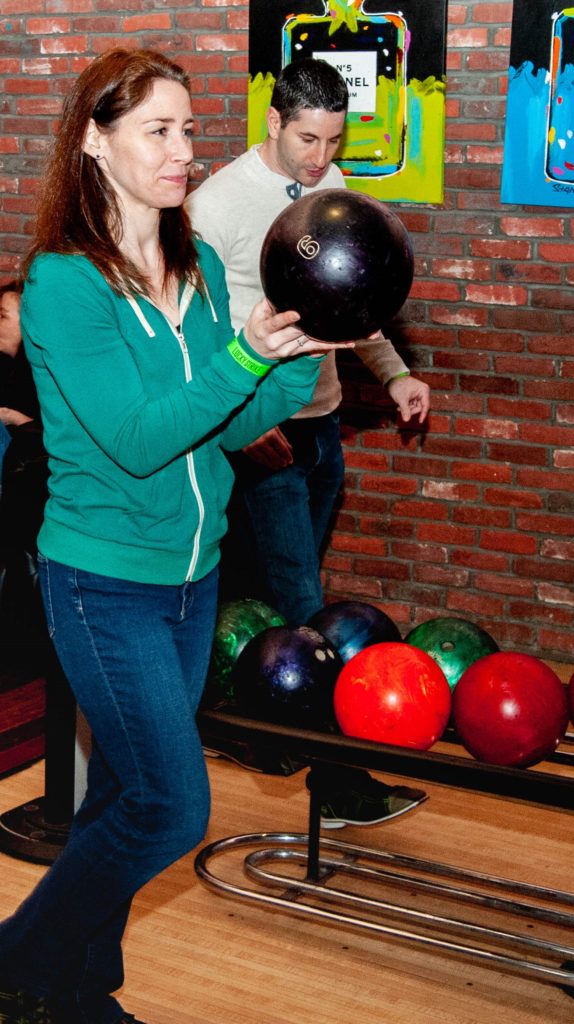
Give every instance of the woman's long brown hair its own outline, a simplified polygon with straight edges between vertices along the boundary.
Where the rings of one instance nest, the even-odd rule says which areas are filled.
[[[146,294],[148,281],[135,265],[120,252],[122,221],[116,196],[97,161],[84,153],[84,143],[90,118],[103,130],[112,130],[118,120],[145,100],[157,78],[178,82],[189,92],[189,77],[180,66],[154,51],[113,49],[95,59],[77,79],[64,104],[61,126],[46,171],[38,206],[33,245],[25,261],[23,271],[25,276],[33,259],[39,253],[82,254],[89,258],[100,271],[114,290],[121,293],[137,291]],[[164,260],[165,275],[190,280],[201,289],[203,283],[189,218],[184,206],[160,210],[159,237]]]

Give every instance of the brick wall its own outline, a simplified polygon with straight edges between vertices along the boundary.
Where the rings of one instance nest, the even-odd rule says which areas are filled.
[[[574,327],[572,213],[555,208],[500,206],[499,197],[512,3],[470,1],[449,4],[446,190],[442,207],[403,205],[400,211],[412,235],[417,258],[416,284],[391,337],[412,365],[433,387],[433,411],[425,431],[398,430],[385,394],[353,356],[344,360],[344,433],[348,471],[345,495],[324,565],[327,593],[374,601],[394,617],[403,631],[426,617],[451,614],[470,618],[490,630],[502,647],[528,651],[561,661],[574,660],[574,531],[574,361],[570,336]],[[96,54],[116,44],[157,47],[177,58],[192,73],[198,129],[195,147],[198,177],[244,150],[245,131],[248,0],[206,0],[184,4],[149,0],[3,0],[0,21],[0,280],[13,274],[27,245],[36,186],[68,82]]]

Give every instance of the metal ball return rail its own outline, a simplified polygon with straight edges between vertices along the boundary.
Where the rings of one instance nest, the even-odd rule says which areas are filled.
[[[302,730],[246,718],[226,708],[202,712],[199,723],[204,746],[228,751],[230,740],[236,741],[267,763],[272,751],[310,769],[309,832],[302,834],[271,832],[233,836],[209,844],[196,856],[195,871],[204,882],[221,893],[314,918],[326,920],[477,961],[487,966],[566,987],[569,995],[574,995],[574,894],[490,875],[439,862],[385,852],[320,836],[320,811],[325,764],[353,765],[457,788],[491,794],[573,811],[574,807],[574,773],[553,774],[552,763],[574,767],[574,735],[568,734],[561,750],[544,765],[544,770],[499,768],[473,761],[457,754],[413,751],[326,733]],[[243,857],[242,870],[250,884],[238,884],[236,856]],[[428,909],[429,900],[441,901],[438,909]],[[214,862],[219,859],[223,870],[216,874]],[[461,910],[471,908],[467,918]]]

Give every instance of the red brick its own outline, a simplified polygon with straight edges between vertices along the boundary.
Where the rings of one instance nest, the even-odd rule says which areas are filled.
[[[490,264],[487,260],[461,259],[432,259],[432,273],[442,277],[452,277],[462,280],[490,280],[492,277],[492,270]]]
[[[446,138],[453,140],[468,140],[476,142],[480,141],[485,142],[489,141],[494,142],[498,136],[497,126],[494,124],[488,124],[483,122],[479,122],[475,124],[463,123],[455,121],[448,121],[446,127]]]
[[[247,46],[247,35],[239,33],[228,34],[224,33],[218,34],[198,34],[195,40],[196,48],[200,51],[228,51],[245,50]]]
[[[491,2],[487,3],[475,3],[471,8],[471,12],[472,20],[476,23],[487,23],[499,25],[510,22],[512,17],[513,4],[506,2]]]
[[[469,285],[465,290],[466,301],[488,304],[517,306],[526,305],[528,298],[528,293],[525,288],[513,286],[506,286],[499,284],[489,286],[483,285]]]
[[[574,564],[574,541],[562,541],[551,538],[545,540],[542,545],[540,552],[542,556],[557,559],[563,559]],[[571,572],[571,567],[569,566],[567,571]]]
[[[451,590],[447,596],[447,609],[452,612],[457,612],[462,615],[467,615],[472,619],[484,614],[484,594],[473,595],[465,590]],[[504,612],[504,606],[502,601],[494,599],[492,595],[489,595],[489,615],[496,620],[502,617]]]
[[[530,242],[509,240],[503,239],[470,239],[469,248],[471,255],[476,256],[485,257],[491,260],[525,260],[530,259],[532,248]]]
[[[574,469],[574,451],[570,450],[564,450],[556,449],[553,454],[553,463],[556,468],[567,469]]]
[[[530,261],[517,263],[503,262],[495,263],[495,279],[502,281],[515,281],[534,284],[558,284],[562,278],[562,271],[557,267],[547,264],[534,263]]]
[[[485,309],[473,308],[466,306],[459,307],[449,306],[433,305],[430,311],[430,315],[432,320],[437,323],[465,326],[485,326],[488,320],[488,314]]]
[[[558,330],[559,318],[554,314],[547,312],[527,308],[513,307],[504,308],[500,307],[492,310],[492,326],[497,329],[508,329],[530,331],[545,333],[554,333]]]
[[[171,16],[167,13],[152,13],[148,14],[141,14],[125,17],[121,20],[122,31],[127,32],[156,31],[159,30],[169,30],[171,27]]]
[[[469,144],[466,148],[466,158],[469,164],[483,164],[502,165],[504,152],[502,146],[482,146]]]
[[[461,290],[459,286],[454,284],[450,284],[434,280],[428,281],[415,280],[411,290],[411,297],[454,302],[460,301],[461,297]]]
[[[560,517],[556,515],[540,514],[542,515],[523,513],[517,516],[516,523],[517,528],[527,533],[538,533],[546,537],[550,534],[562,535],[568,537],[572,534],[572,519],[570,516],[566,517]]]
[[[491,573],[477,573],[473,580],[475,588],[491,593],[498,593],[504,595],[518,596],[526,598],[530,597],[534,597],[534,583],[514,576],[504,576]]]
[[[466,50],[472,48],[486,48],[488,41],[487,30],[480,28],[458,28],[447,31],[447,48],[462,48]]]
[[[513,374],[521,376],[534,376],[538,378],[551,378],[556,376],[556,368],[554,363],[551,359],[546,359],[523,356],[514,354],[510,356],[504,356],[496,355],[494,359],[494,369],[497,374]]]
[[[428,562],[444,564],[448,561],[447,548],[434,544],[409,543],[400,541],[393,544],[392,551],[393,557],[403,559],[414,563],[419,562]]]
[[[509,533],[505,531],[499,531],[483,530],[480,535],[480,547],[484,549],[489,549],[495,551],[503,551],[512,554],[533,554],[536,549],[536,539],[526,535],[522,536],[518,533]]]
[[[71,36],[66,36],[42,39],[41,44],[41,53],[47,55],[53,54],[76,53],[84,53],[87,48],[87,36]]]
[[[415,568],[415,579],[422,583],[433,584],[442,588],[448,588],[453,587],[462,588],[467,586],[469,582],[470,576],[469,572],[463,569],[447,568],[438,566],[418,565]]]
[[[484,505],[463,505],[453,509],[453,521],[461,524],[504,529],[509,529],[512,524],[511,514],[507,511],[496,509],[489,509],[484,507]]]
[[[533,217],[503,216],[500,220],[500,228],[502,232],[514,237],[533,237],[537,239],[541,237],[562,237],[564,233],[564,221],[558,217]]]
[[[183,11],[179,10],[175,15],[175,23],[178,28],[200,29],[203,28],[217,29],[223,27],[223,18],[222,14],[216,11],[208,11],[204,10],[194,11]]]
[[[29,13],[44,13],[44,0],[2,0],[2,15],[6,17],[13,14],[20,16]]]
[[[34,35],[60,33],[68,33],[70,30],[70,18],[28,18],[26,21],[26,33]]]
[[[230,11],[227,16],[227,26],[230,31],[243,31],[247,32],[249,28],[249,16],[247,10],[238,10],[236,11]]]
[[[528,402],[520,399],[500,397],[494,397],[488,399],[488,412],[494,416],[509,417],[524,420],[528,420],[541,421],[548,420],[550,416],[550,410],[547,404],[540,402]]]
[[[476,72],[504,71],[505,75],[507,74],[508,64],[508,52],[503,52],[490,50],[478,51],[474,50],[469,52],[466,58],[465,67],[468,72]]]
[[[559,244],[555,244],[544,242],[539,242],[538,251],[540,257],[551,262],[556,262],[562,264],[567,264],[574,261],[574,244],[567,244],[566,242]]]
[[[507,440],[513,440],[518,438],[519,434],[518,425],[514,422],[510,420],[496,419],[490,419],[483,417],[467,418],[459,417],[455,425],[456,434],[488,438],[503,438]]]
[[[106,0],[45,0],[45,11],[49,14],[90,12],[94,7],[103,8],[106,6]],[[130,0],[122,0],[122,6],[128,6]],[[108,0],[108,3],[113,4],[117,7],[117,0]]]

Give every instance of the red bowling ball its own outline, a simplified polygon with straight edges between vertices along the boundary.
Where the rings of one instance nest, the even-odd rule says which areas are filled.
[[[453,693],[453,717],[456,730],[463,745],[476,759],[501,766],[526,767],[537,763],[553,753],[564,734],[568,723],[568,705],[566,688],[555,673],[541,660],[531,655],[509,652],[498,652],[480,658],[464,672]]]
[[[348,661],[341,672],[335,685],[334,700],[335,715],[342,732],[350,736],[388,744],[426,750],[440,738],[448,722],[451,708],[451,692],[444,673],[432,658],[424,652],[401,642],[386,642],[367,647]]]

